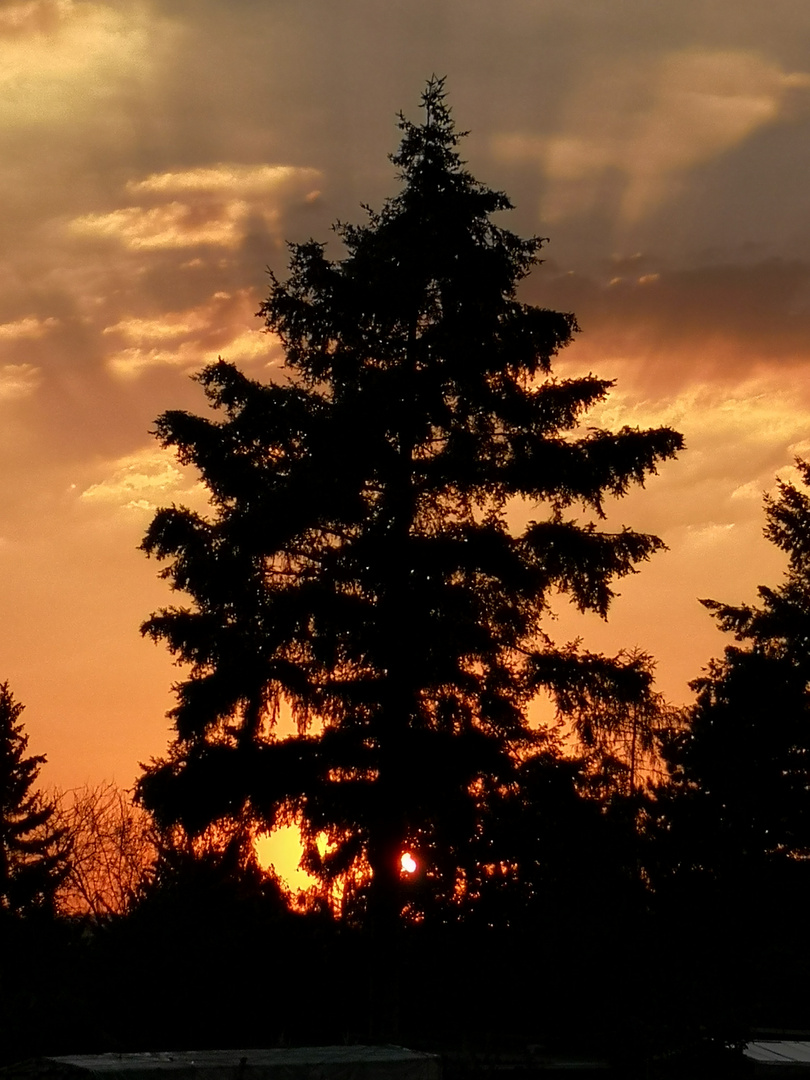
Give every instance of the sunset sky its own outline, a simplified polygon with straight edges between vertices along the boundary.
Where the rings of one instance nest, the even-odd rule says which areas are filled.
[[[397,148],[396,112],[418,121],[420,92],[431,73],[444,74],[458,126],[471,132],[462,149],[475,176],[510,195],[517,208],[501,223],[520,233],[549,236],[545,260],[525,287],[527,300],[576,313],[583,332],[561,358],[557,372],[616,378],[616,390],[590,422],[604,426],[669,424],[684,433],[688,449],[645,488],[615,506],[610,521],[659,534],[670,547],[624,584],[607,625],[562,611],[551,632],[601,650],[640,647],[657,657],[660,689],[676,704],[690,699],[687,684],[726,643],[696,599],[753,600],[757,583],[778,583],[783,560],[762,538],[762,495],[810,445],[810,7],[806,0],[499,0],[0,0],[0,564],[0,675],[24,704],[31,751],[49,756],[43,781],[65,787],[108,779],[131,785],[142,762],[166,749],[171,682],[179,676],[165,650],[139,637],[138,626],[170,594],[138,547],[155,506],[204,499],[194,480],[148,434],[156,416],[167,408],[205,409],[203,395],[188,375],[221,354],[258,378],[273,378],[281,353],[253,315],[266,294],[266,266],[284,274],[285,240],[326,239],[339,257],[331,222],[362,220],[361,201],[376,207],[397,188],[387,155]]]

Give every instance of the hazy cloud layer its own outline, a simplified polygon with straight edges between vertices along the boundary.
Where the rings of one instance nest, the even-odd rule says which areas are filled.
[[[628,361],[629,378],[648,387],[668,392],[697,378],[746,379],[753,370],[772,367],[803,369],[810,363],[810,262],[777,257],[753,260],[740,249],[737,262],[709,263],[686,268],[667,267],[666,260],[640,254],[628,259],[608,261],[589,275],[540,267],[529,290],[533,298],[549,307],[575,311],[583,331],[570,353],[587,364],[618,359]]]

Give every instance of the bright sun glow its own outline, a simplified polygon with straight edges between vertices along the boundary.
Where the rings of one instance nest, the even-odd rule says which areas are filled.
[[[411,874],[415,872],[417,867],[416,862],[410,852],[405,852],[401,857],[401,868],[404,873]]]

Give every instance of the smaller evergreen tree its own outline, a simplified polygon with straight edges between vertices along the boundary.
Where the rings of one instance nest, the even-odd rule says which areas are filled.
[[[24,706],[15,700],[8,682],[0,683],[0,915],[26,916],[36,912],[48,913],[54,910],[56,891],[67,873],[69,842],[65,832],[52,825],[54,807],[35,788],[40,768],[46,759],[43,755],[26,756],[28,741],[20,719]]]
[[[810,1007],[807,983],[810,937],[806,916],[810,892],[810,462],[798,460],[799,483],[779,482],[775,494],[765,499],[765,536],[788,556],[786,574],[775,587],[760,586],[756,603],[735,605],[703,600],[721,628],[735,638],[692,684],[697,700],[683,715],[683,724],[664,745],[672,783],[656,792],[644,861],[655,891],[655,907],[666,936],[673,985],[684,1000],[693,995],[695,987],[712,987],[711,1000],[697,996],[704,1026],[714,1011],[713,1023],[738,1039],[740,1024],[778,1022],[781,1027],[798,1023]]]
[[[740,880],[765,882],[772,874],[806,866],[810,853],[810,495],[791,483],[779,482],[776,495],[765,499],[765,536],[788,555],[788,569],[779,588],[759,587],[760,604],[732,606],[712,600],[702,601],[724,631],[732,633],[739,644],[727,646],[722,660],[713,660],[702,676],[691,684],[698,696],[683,729],[672,738],[666,750],[674,787],[661,801],[666,810],[669,838],[676,842],[672,860],[679,870],[736,886]],[[796,460],[804,486],[810,486],[810,462]]]

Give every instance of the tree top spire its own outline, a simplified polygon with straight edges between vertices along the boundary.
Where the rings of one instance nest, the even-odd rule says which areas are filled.
[[[420,100],[425,114],[423,123],[417,124],[407,119],[403,112],[398,113],[398,127],[404,133],[399,149],[390,156],[390,160],[401,169],[401,176],[407,179],[414,164],[433,162],[448,171],[459,173],[465,164],[454,148],[469,132],[456,130],[451,108],[446,102],[446,93],[444,88],[446,77],[439,77],[433,74],[428,80]]]

